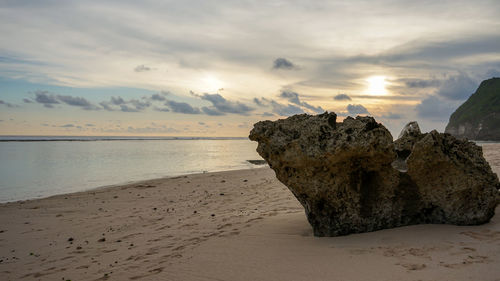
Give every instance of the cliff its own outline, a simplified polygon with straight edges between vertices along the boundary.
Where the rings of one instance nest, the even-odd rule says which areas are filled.
[[[482,82],[476,92],[451,115],[448,125],[446,127],[445,132],[453,135],[459,138],[467,138],[473,140],[477,140],[500,141],[500,78],[492,78]]]

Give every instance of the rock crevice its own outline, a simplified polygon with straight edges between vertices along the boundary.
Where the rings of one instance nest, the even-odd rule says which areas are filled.
[[[462,225],[487,223],[494,214],[499,184],[498,179],[482,156],[481,148],[470,142],[457,139],[450,135],[433,131],[422,135],[416,122],[409,123],[402,132],[399,139],[393,142],[390,132],[372,117],[349,117],[338,123],[334,112],[314,116],[303,114],[276,121],[264,121],[256,123],[250,134],[250,139],[258,142],[257,151],[275,172],[278,179],[288,187],[302,205],[316,236],[336,236],[420,223],[446,223]]]

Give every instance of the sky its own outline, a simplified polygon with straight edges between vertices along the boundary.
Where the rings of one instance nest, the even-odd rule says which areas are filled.
[[[500,1],[446,1],[364,1],[229,1],[225,0],[175,1],[102,1],[40,0],[34,1],[0,0],[0,135],[218,136],[245,137],[257,121],[274,120],[301,113],[316,114],[326,111],[337,113],[339,122],[347,116],[369,115],[385,125],[395,138],[406,123],[417,120],[423,131],[444,130],[451,113],[475,91],[482,80],[500,76]]]

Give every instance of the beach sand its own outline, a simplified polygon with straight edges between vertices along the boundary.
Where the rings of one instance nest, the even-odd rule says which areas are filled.
[[[478,226],[418,225],[340,237],[320,238],[313,236],[302,207],[283,184],[277,181],[271,169],[257,169],[190,175],[165,179],[159,179],[42,199],[0,205],[0,280],[271,280],[500,280],[500,215],[496,215],[490,223]],[[484,144],[484,154],[496,173],[500,173],[500,144]]]

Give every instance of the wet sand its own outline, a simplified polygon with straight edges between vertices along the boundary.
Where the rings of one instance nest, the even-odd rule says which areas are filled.
[[[0,274],[3,280],[276,280],[500,280],[500,218],[498,213],[489,224],[477,226],[419,225],[341,237],[325,238],[314,237],[301,207],[285,186],[278,182],[269,168],[191,175],[166,179],[159,179],[42,199],[0,205]],[[484,144],[484,154],[496,173],[500,173],[500,144]]]

